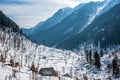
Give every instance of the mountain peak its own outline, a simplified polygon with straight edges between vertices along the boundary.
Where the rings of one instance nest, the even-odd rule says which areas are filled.
[[[77,10],[86,5],[91,4],[100,3],[104,1],[91,1],[89,2],[81,3],[77,5],[74,9],[75,10]]]
[[[63,15],[63,16],[71,13],[72,12],[72,8],[68,7],[64,7],[66,8],[62,8],[57,11],[54,15],[55,16]]]
[[[65,7],[58,10],[59,11],[64,11],[62,12],[66,11],[69,11],[73,9],[70,7]]]

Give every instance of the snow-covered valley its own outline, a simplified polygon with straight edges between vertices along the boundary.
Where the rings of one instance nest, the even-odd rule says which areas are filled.
[[[105,51],[106,55],[105,53],[103,57],[101,57],[101,67],[99,71],[94,65],[93,65],[86,61],[85,47],[81,47],[79,51],[75,52],[64,50],[63,50],[52,48],[47,47],[42,45],[38,45],[30,41],[25,37],[24,36],[17,33],[12,32],[8,29],[7,28],[4,32],[1,28],[0,30],[0,76],[0,80],[120,80],[120,78],[114,78],[112,74],[112,68],[108,69],[107,67],[108,63],[111,64],[114,57],[117,53],[118,58],[120,56],[120,52],[119,51],[120,47],[118,46],[117,46],[112,49],[109,48],[109,49]],[[94,50],[95,48],[92,47],[92,53],[94,53]],[[96,48],[97,49],[99,50],[100,49]]]

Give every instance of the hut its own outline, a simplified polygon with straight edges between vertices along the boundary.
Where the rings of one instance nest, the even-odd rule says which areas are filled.
[[[53,67],[50,67],[46,68],[41,68],[39,72],[42,76],[58,76],[58,74],[54,69]]]

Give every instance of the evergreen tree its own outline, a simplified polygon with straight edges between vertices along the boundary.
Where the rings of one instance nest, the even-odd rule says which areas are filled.
[[[120,72],[119,65],[119,60],[117,55],[114,56],[116,57],[114,57],[112,62],[113,70],[113,75],[117,76]]]
[[[89,62],[88,55],[89,54],[88,50],[89,49],[85,50],[86,56],[86,61]]]
[[[100,61],[100,57],[97,51],[96,51],[94,55],[95,62],[95,66],[100,70],[100,65],[101,67]]]
[[[92,51],[90,49],[89,54],[89,61],[91,65],[92,62]]]

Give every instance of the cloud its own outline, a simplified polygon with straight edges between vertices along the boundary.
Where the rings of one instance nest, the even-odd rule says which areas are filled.
[[[52,16],[57,10],[61,8],[71,6],[69,7],[74,7],[80,3],[82,2],[86,2],[86,0],[1,0],[0,3],[0,9],[9,17],[13,20],[21,27],[32,27],[34,26],[41,21],[43,21]],[[87,0],[90,1],[92,0]]]
[[[19,5],[30,4],[30,2],[23,1],[17,0],[1,0],[0,3],[2,5],[7,5],[11,4],[12,5],[16,4]]]

